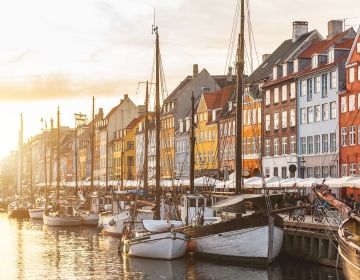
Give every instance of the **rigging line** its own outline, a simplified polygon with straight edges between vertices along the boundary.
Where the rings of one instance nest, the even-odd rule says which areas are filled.
[[[239,2],[238,0],[236,6],[235,10],[235,14],[233,20],[233,21],[230,38],[229,37],[229,42],[226,59],[224,72],[224,76],[226,73],[228,64],[230,64],[232,53],[233,50],[232,50],[234,43],[234,39],[236,31],[238,18],[239,8]]]
[[[254,33],[253,31],[251,17],[250,9],[250,5],[249,0],[246,0],[246,2],[248,9],[248,15],[247,19],[248,18],[249,25],[250,31],[249,29],[249,34],[251,34],[254,48],[256,56],[258,66],[260,64],[259,61],[259,57],[255,41]]]

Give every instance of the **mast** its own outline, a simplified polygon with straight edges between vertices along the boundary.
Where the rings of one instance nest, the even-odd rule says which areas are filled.
[[[148,106],[149,98],[148,85],[148,81],[146,81],[146,86],[145,105],[145,114],[144,133],[144,160],[143,171],[144,177],[143,175],[144,185],[144,193],[147,194],[148,188],[148,140],[149,142],[148,135],[148,131],[149,127],[148,120],[149,116],[148,115]]]
[[[107,190],[108,186],[108,130],[106,130],[106,161],[105,166],[106,164],[105,177],[105,186]]]
[[[57,201],[59,200],[60,182],[60,111],[58,106],[57,117],[57,154],[57,174],[56,191],[56,197]]]
[[[91,145],[91,185],[90,189],[92,190],[93,189],[94,177],[94,157],[95,151],[94,147],[95,135],[95,100],[93,95],[92,102],[92,123],[91,130],[92,128],[91,135],[91,141],[90,139]]]
[[[121,142],[121,160],[120,164],[121,172],[120,176],[121,182],[121,190],[124,190],[124,146],[125,144],[124,137],[123,135]]]
[[[160,219],[160,195],[161,191],[160,180],[160,124],[160,80],[160,57],[159,40],[158,27],[153,24],[153,32],[156,36],[155,46],[156,45],[156,82],[155,105],[155,111],[156,133],[155,137],[156,147],[156,169],[155,171],[156,175],[155,179],[156,189],[156,198],[155,205],[156,203],[155,216],[156,220]]]
[[[244,23],[245,19],[244,12],[244,0],[241,0],[241,13],[240,28],[240,32],[238,40],[237,59],[237,64],[236,62],[237,70],[237,77],[236,100],[236,134],[235,139],[236,147],[235,145],[236,160],[235,165],[236,173],[236,195],[242,192],[242,146],[242,117],[243,95],[242,97],[243,89],[243,85],[244,63]]]
[[[17,178],[17,191],[20,197],[22,196],[22,161],[23,143],[23,117],[21,112],[20,117],[20,124],[18,148],[18,159]]]
[[[194,126],[195,106],[195,101],[194,92],[192,92],[191,102],[192,106],[191,113],[191,123],[190,142],[190,193],[193,194],[194,192],[194,177],[195,159],[194,151],[195,149],[195,141]]]
[[[47,185],[47,149],[46,144],[47,146],[46,131],[46,123],[45,121],[44,138],[44,175],[45,191],[45,198],[46,198],[48,194]]]
[[[75,115],[75,121],[74,138],[74,152],[75,170],[75,191],[77,194],[78,186],[78,165],[77,158],[78,160],[77,147],[77,114],[73,114]]]
[[[50,159],[49,182],[49,187],[51,191],[53,176],[53,120],[51,117],[50,124]],[[46,197],[46,201],[47,203],[47,198],[49,197]]]

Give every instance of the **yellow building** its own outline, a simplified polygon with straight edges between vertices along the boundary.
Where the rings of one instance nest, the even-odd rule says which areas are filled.
[[[228,86],[220,90],[213,92],[206,92],[202,94],[196,111],[196,123],[195,134],[196,138],[195,153],[195,168],[197,175],[202,176],[202,175],[213,176],[217,176],[219,171],[218,142],[218,119],[220,111],[230,98],[233,90],[233,86]]]
[[[169,178],[174,178],[174,172],[175,150],[174,139],[175,131],[174,120],[174,116],[171,111],[161,117],[160,148],[161,170],[161,177],[166,179]],[[170,106],[172,106],[174,103],[170,103]]]
[[[142,121],[144,117],[137,117],[131,121],[127,127],[123,129],[116,132],[115,137],[113,141],[113,161],[112,168],[114,179],[119,180],[136,180],[136,168],[135,164],[136,160],[136,133],[138,128],[138,124]]]

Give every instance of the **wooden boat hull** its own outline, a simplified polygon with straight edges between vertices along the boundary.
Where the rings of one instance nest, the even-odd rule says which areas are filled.
[[[44,208],[32,208],[27,211],[29,211],[29,215],[31,219],[42,220],[43,218],[43,216]]]
[[[264,214],[254,214],[247,216],[227,221],[206,225],[200,227],[184,228],[183,232],[189,235],[190,239],[188,249],[198,255],[213,258],[221,258],[225,260],[242,261],[252,263],[270,263],[274,261],[280,253],[284,234],[283,227],[283,221],[280,216],[274,215],[270,217]]]
[[[148,234],[141,237],[128,240],[125,240],[123,246],[123,251],[126,255],[130,256],[146,258],[170,260],[180,258],[184,256],[186,252],[187,248],[187,240],[186,236],[182,233],[177,232],[173,232],[155,233]]]
[[[53,216],[47,215],[44,211],[43,213],[43,222],[45,225],[52,226],[60,226],[58,227],[65,226],[80,226],[81,222],[81,220],[80,216]]]
[[[352,218],[350,218],[343,222],[339,229],[338,233],[339,237],[338,251],[342,264],[343,272],[347,280],[354,280],[360,279],[360,237],[359,233],[360,229],[360,223]],[[353,232],[356,231],[354,236],[348,235],[348,228],[351,228]]]
[[[28,209],[24,208],[20,208],[16,209],[8,209],[7,213],[10,218],[23,219],[28,219],[29,217],[29,213]]]

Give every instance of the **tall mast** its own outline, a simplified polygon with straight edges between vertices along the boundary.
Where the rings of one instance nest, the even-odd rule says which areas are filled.
[[[47,185],[47,149],[46,144],[47,146],[46,131],[46,120],[45,123],[45,127],[43,132],[44,134],[44,175],[45,191],[45,198],[46,198],[48,194]]]
[[[195,156],[194,152],[195,148],[195,139],[194,126],[195,106],[195,101],[194,92],[192,92],[191,103],[192,107],[191,108],[191,122],[190,141],[190,193],[193,194],[194,192],[194,176],[195,160]]]
[[[108,149],[109,151],[108,146],[109,146],[108,143],[108,130],[106,130],[106,160],[105,167],[106,165],[105,176],[105,185],[107,190],[108,186],[108,151],[109,153]]]
[[[236,160],[235,165],[236,173],[236,194],[241,193],[242,189],[242,127],[242,121],[243,91],[243,84],[244,62],[244,23],[245,19],[244,12],[244,0],[241,0],[241,13],[240,28],[240,32],[238,40],[237,59],[237,77],[236,100],[236,135],[235,139],[236,147],[235,145]]]
[[[94,146],[95,138],[95,100],[93,95],[92,102],[92,123],[91,130],[92,128],[91,135],[91,141],[90,139],[91,145],[91,186],[91,190],[93,189],[94,177],[94,164],[95,148],[94,150],[95,144]]]
[[[75,170],[75,190],[77,194],[78,186],[78,162],[77,145],[77,114],[73,114],[75,115],[75,121],[74,138],[74,152]]]
[[[149,118],[148,113],[149,94],[148,89],[148,81],[146,81],[146,85],[145,104],[145,114],[144,133],[144,160],[143,171],[144,177],[143,175],[144,185],[144,193],[147,194],[148,188],[148,140],[149,142],[148,135],[148,125]]]
[[[20,124],[18,148],[18,159],[17,178],[17,191],[20,197],[22,196],[22,161],[23,143],[23,117],[21,112],[20,117]]]
[[[159,40],[158,27],[153,24],[153,32],[156,36],[156,42],[155,40],[156,48],[156,82],[155,105],[155,111],[156,133],[155,137],[156,147],[156,169],[155,171],[156,175],[155,179],[156,189],[156,200],[155,202],[156,206],[155,215],[155,219],[160,219],[160,195],[161,191],[160,180],[160,124],[160,68],[160,57]]]
[[[53,176],[53,118],[51,118],[50,123],[50,159],[49,182],[49,187],[51,191]],[[47,202],[47,198],[46,196],[46,200]]]
[[[56,197],[57,201],[59,200],[60,182],[60,145],[60,111],[58,106],[57,117],[57,174],[56,191]]]

